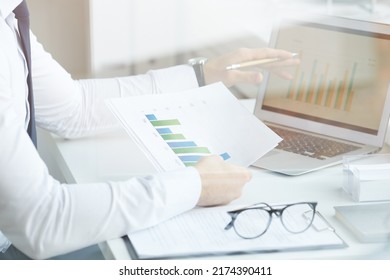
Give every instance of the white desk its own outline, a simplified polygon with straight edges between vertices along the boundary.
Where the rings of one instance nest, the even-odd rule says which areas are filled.
[[[350,247],[347,248],[313,251],[261,254],[239,255],[228,258],[243,259],[359,259],[390,259],[390,243],[360,243],[334,216],[334,206],[351,204],[355,203],[341,190],[342,178],[342,166],[337,166],[296,177],[285,176],[259,169],[253,168],[253,179],[246,187],[241,198],[233,203],[240,204],[250,204],[258,202],[272,203],[306,201],[318,201],[318,209]],[[136,175],[149,174],[155,171],[153,167],[124,131],[119,131],[96,137],[69,141],[52,136],[53,156],[66,181],[70,183],[80,183],[110,180],[120,180]],[[130,257],[123,239],[115,239],[99,244],[105,257],[109,259],[129,259]]]

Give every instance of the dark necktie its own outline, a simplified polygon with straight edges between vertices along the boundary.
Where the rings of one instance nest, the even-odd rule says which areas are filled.
[[[31,70],[31,50],[30,46],[29,25],[29,14],[26,2],[24,1],[14,9],[15,18],[18,20],[18,26],[21,39],[22,47],[25,58],[27,62],[28,72],[27,80],[28,90],[28,96],[30,115],[30,120],[28,126],[27,131],[31,139],[35,146],[37,145],[36,129],[35,122],[35,115],[33,93],[32,81]]]

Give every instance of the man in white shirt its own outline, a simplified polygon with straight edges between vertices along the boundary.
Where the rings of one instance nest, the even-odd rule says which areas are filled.
[[[154,225],[194,207],[216,205],[228,203],[239,196],[244,185],[249,181],[251,176],[248,170],[226,163],[218,156],[211,156],[203,159],[195,167],[143,177],[131,178],[127,181],[84,184],[62,184],[50,176],[44,163],[40,158],[26,131],[30,119],[26,78],[29,73],[21,46],[17,21],[13,11],[23,0],[1,0],[0,5],[0,230],[4,235],[0,235],[0,248],[6,249],[7,239],[12,242],[13,246],[31,258],[47,258],[69,252],[110,239],[122,236],[129,232]],[[142,94],[162,94],[197,87],[198,83],[193,69],[189,64],[161,70],[151,71],[144,75],[111,79],[75,80],[49,55],[37,41],[34,35],[30,32],[35,115],[36,125],[64,137],[71,138],[95,134],[117,127],[118,123],[105,106],[104,99]],[[291,54],[285,51],[264,49],[253,50],[243,49],[231,54],[208,61],[204,68],[206,84],[221,80],[228,86],[241,82],[260,83],[262,78],[260,73],[247,71],[225,71],[226,65],[237,62],[276,56],[289,58]]]

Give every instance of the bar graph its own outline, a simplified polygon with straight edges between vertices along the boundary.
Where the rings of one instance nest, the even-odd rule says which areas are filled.
[[[232,164],[243,166],[248,166],[275,147],[282,139],[271,130],[240,103],[222,83],[216,83],[210,85],[182,92],[133,96],[129,98],[114,98],[107,101],[108,106],[112,112],[118,119],[132,140],[143,153],[155,170],[161,172],[172,171],[195,165],[203,158],[210,155],[218,155],[224,160]]]
[[[352,63],[351,67],[344,69],[342,74],[333,77],[329,74],[337,68],[327,63],[321,63],[316,59],[314,59],[309,67],[304,68],[298,65],[294,74],[294,79],[290,81],[285,98],[314,105],[323,106],[332,109],[350,112],[353,101],[355,92],[354,86],[358,65],[357,61]],[[339,68],[336,72],[340,72]]]
[[[203,157],[212,154],[208,147],[198,145],[195,141],[187,139],[185,135],[180,130],[182,124],[177,118],[171,119],[158,119],[155,114],[145,114],[145,116],[150,123],[159,135],[166,143],[174,153],[180,160],[185,166],[193,166]],[[226,152],[219,155],[225,160],[229,159],[230,157],[229,153]]]

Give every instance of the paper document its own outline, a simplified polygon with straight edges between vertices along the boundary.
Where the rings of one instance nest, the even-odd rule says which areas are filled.
[[[223,159],[243,166],[249,166],[266,153],[275,147],[281,139],[244,107],[239,102],[222,83],[218,83],[184,92],[166,94],[137,96],[126,98],[110,99],[107,104],[129,134],[146,154],[159,171],[173,170],[181,167],[194,165],[201,157],[213,154],[221,155]]]
[[[302,233],[296,234],[290,233],[282,226],[281,221],[274,216],[270,227],[264,235],[254,239],[244,239],[238,236],[233,229],[227,230],[224,229],[231,219],[226,212],[233,208],[225,205],[224,207],[204,208],[198,208],[175,217],[165,222],[151,228],[134,233],[128,235],[133,249],[132,257],[143,259],[153,259],[216,255],[251,253],[262,253],[279,251],[321,249],[326,248],[338,248],[346,246],[343,241],[320,215],[316,215],[312,225],[309,229]],[[248,223],[253,223],[257,221],[248,220]]]

